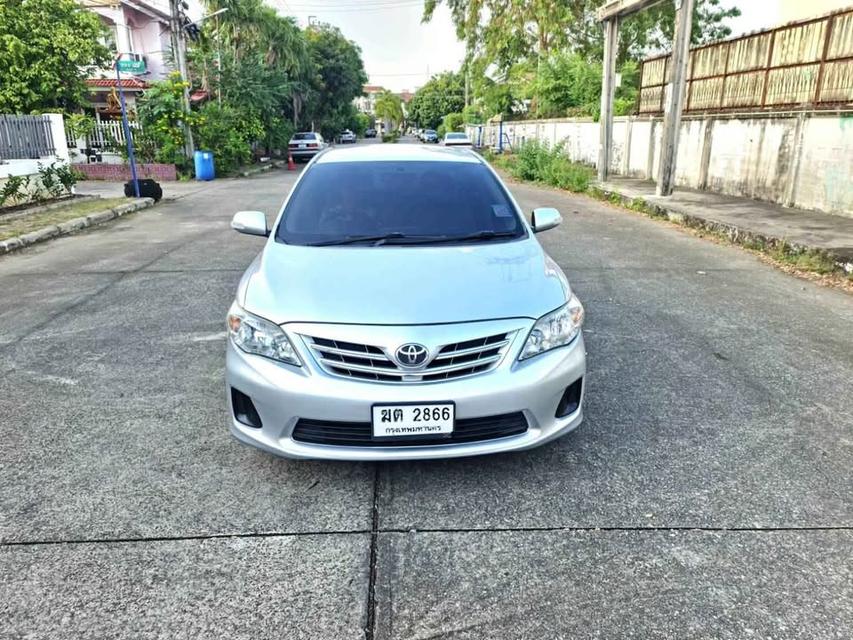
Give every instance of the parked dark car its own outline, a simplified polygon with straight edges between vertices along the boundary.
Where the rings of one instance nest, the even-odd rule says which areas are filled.
[[[377,134],[377,132],[375,128],[367,128],[365,132],[364,137],[367,138],[376,138]]]

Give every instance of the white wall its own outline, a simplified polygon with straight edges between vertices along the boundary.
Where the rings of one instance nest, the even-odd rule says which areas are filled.
[[[853,216],[853,114],[798,114],[689,117],[682,120],[675,178],[679,186],[768,201],[801,208]],[[616,118],[614,125],[611,171],[615,174],[646,179],[656,179],[663,119],[647,117]],[[504,144],[516,148],[526,140],[539,139],[551,144],[562,144],[568,156],[574,161],[596,165],[599,140],[599,124],[586,119],[573,120],[547,120],[503,123]],[[480,135],[484,146],[497,146],[499,124],[489,124],[478,134],[477,127],[468,126],[468,135],[476,141]]]
[[[64,122],[62,114],[47,114],[50,119],[52,137],[56,154],[38,159],[5,159],[0,165],[0,180],[11,176],[34,175],[38,173],[38,164],[47,165],[57,162],[66,163],[70,161],[64,128]]]

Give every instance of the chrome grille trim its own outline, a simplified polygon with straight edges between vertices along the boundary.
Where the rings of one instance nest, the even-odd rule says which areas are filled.
[[[458,379],[492,370],[502,361],[516,331],[509,331],[437,346],[429,350],[432,355],[419,369],[402,368],[393,358],[388,348],[307,335],[301,335],[324,372],[334,376],[362,380],[401,384],[414,384]]]

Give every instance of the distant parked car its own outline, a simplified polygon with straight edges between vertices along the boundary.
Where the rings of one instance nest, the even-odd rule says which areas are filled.
[[[445,134],[443,142],[444,146],[472,146],[472,143],[465,133],[457,132],[449,132]]]
[[[364,137],[367,138],[376,138],[377,134],[377,132],[375,128],[367,128],[365,132]]]
[[[438,143],[439,139],[436,131],[434,130],[428,129],[423,132],[423,134],[421,138],[424,143]]]
[[[308,160],[325,148],[326,144],[321,134],[314,132],[300,132],[293,135],[288,144],[288,150],[295,160]]]
[[[346,129],[341,133],[339,137],[339,141],[341,144],[350,143],[356,143],[356,135],[350,130]]]

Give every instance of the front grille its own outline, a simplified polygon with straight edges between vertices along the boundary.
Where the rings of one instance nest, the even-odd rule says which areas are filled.
[[[408,446],[470,443],[523,434],[528,430],[527,420],[522,412],[494,416],[456,420],[453,433],[448,437],[428,437],[386,441],[372,439],[372,426],[370,422],[347,422],[299,419],[291,437],[298,442],[338,446],[365,446],[369,447]]]
[[[432,358],[419,368],[409,369],[399,366],[387,351],[377,346],[317,337],[305,336],[310,347],[325,371],[333,375],[358,379],[392,383],[408,383],[433,382],[459,378],[491,370],[500,362],[510,341],[511,333],[502,333],[449,344],[440,347]]]

